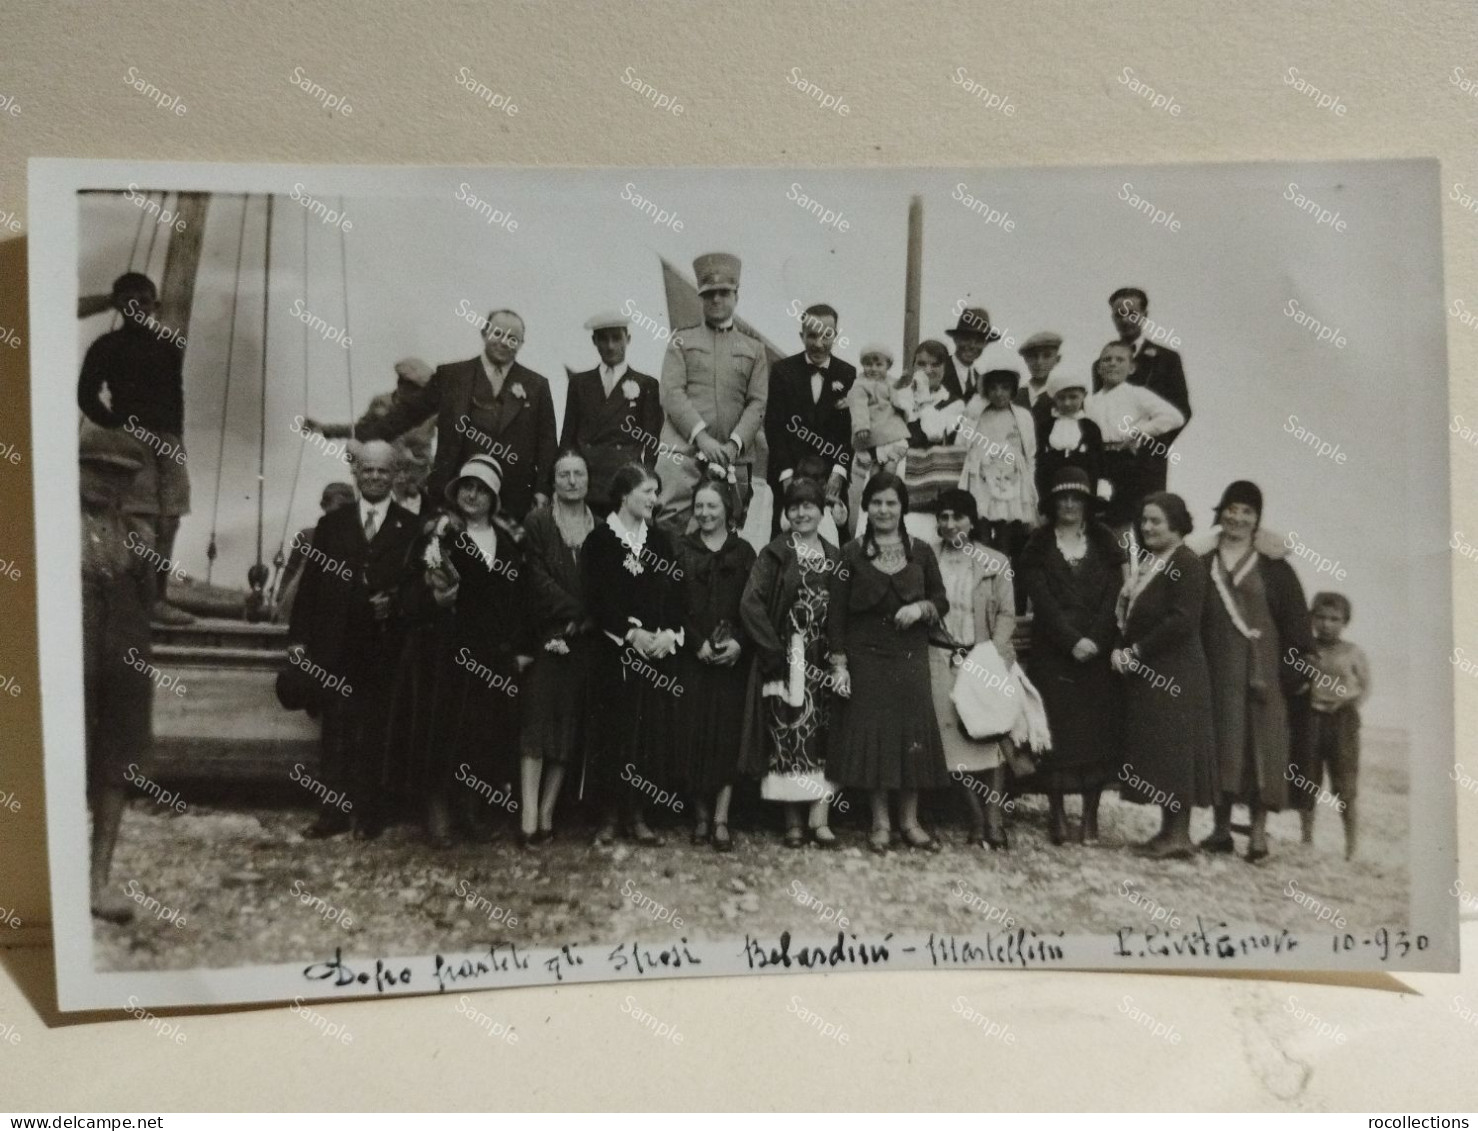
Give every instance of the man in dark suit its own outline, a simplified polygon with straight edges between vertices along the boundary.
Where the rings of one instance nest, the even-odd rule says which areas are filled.
[[[488,315],[483,330],[484,352],[474,359],[439,366],[425,385],[402,382],[397,388],[389,411],[375,419],[363,420],[352,426],[305,422],[327,437],[353,437],[362,440],[394,440],[435,414],[437,418],[437,450],[424,495],[437,503],[463,463],[474,455],[488,454],[498,461],[505,471],[500,513],[520,523],[531,508],[548,501],[552,490],[553,461],[557,450],[554,407],[547,379],[514,360],[526,334],[522,319],[510,310],[495,310]]]
[[[1178,408],[1189,423],[1191,417],[1191,408],[1181,358],[1177,351],[1154,341],[1146,334],[1148,301],[1146,293],[1140,288],[1122,287],[1110,296],[1111,317],[1120,340],[1132,347],[1134,367],[1128,379],[1130,383],[1145,386]],[[1150,490],[1164,490],[1168,471],[1168,451],[1160,448],[1158,455],[1145,453],[1153,481],[1145,480]],[[1183,426],[1159,437],[1166,449],[1173,444],[1183,430]],[[1099,382],[1095,373],[1094,392],[1098,390]]]
[[[769,453],[767,476],[775,501],[772,513],[772,537],[779,534],[785,485],[794,473],[799,459],[810,454],[828,461],[831,471],[826,497],[845,500],[852,459],[850,414],[846,399],[857,376],[854,366],[831,355],[837,333],[838,314],[834,308],[823,303],[808,307],[801,316],[803,352],[778,360],[771,369],[764,424]]]
[[[960,308],[956,327],[945,332],[953,341],[955,350],[947,365],[943,384],[950,394],[950,400],[968,401],[977,391],[978,378],[985,370],[976,364],[985,347],[1001,337],[1001,333],[993,328],[988,311],[983,307]]]
[[[395,594],[418,527],[417,517],[392,500],[395,453],[389,442],[365,442],[354,461],[356,502],[327,511],[316,526],[289,624],[289,663],[299,670],[295,677],[309,687],[322,715],[322,757],[316,784],[302,774],[293,778],[317,796],[323,810],[305,835],[311,838],[331,836],[354,828],[356,836],[373,839],[381,831],[386,815],[382,788],[387,772],[386,711],[401,645],[394,607]],[[332,792],[344,802],[327,803]]]
[[[629,368],[624,357],[630,340],[629,319],[617,312],[596,316],[585,323],[601,361],[596,368],[570,376],[559,447],[578,450],[585,458],[589,473],[588,505],[598,518],[610,512],[610,485],[617,468],[636,461],[655,468],[664,417],[659,380]]]

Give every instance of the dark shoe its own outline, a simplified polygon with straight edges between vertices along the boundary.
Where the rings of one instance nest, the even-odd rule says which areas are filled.
[[[987,846],[993,851],[1009,851],[1009,841],[1008,834],[1003,830],[994,830],[994,836],[989,832],[982,837],[980,842],[982,846]]]
[[[1202,852],[1210,854],[1232,854],[1236,850],[1233,838],[1229,831],[1223,831],[1219,833],[1214,832],[1199,843],[1199,847]]]
[[[695,824],[694,830],[691,836],[691,843],[695,845],[700,845],[709,841],[711,835],[709,822],[705,819],[699,819]]]
[[[1049,814],[1049,841],[1055,846],[1061,846],[1067,841],[1069,831],[1065,812],[1060,810]]]
[[[1250,863],[1254,863],[1269,856],[1270,854],[1265,837],[1253,837],[1250,841],[1244,858]]]
[[[324,813],[311,825],[302,834],[305,839],[323,839],[339,835],[350,831],[353,826],[351,818],[341,813],[330,814]]]
[[[824,850],[834,850],[840,846],[839,840],[828,826],[822,825],[811,830],[811,837],[818,847]]]
[[[616,827],[612,824],[603,824],[598,829],[592,841],[593,847],[600,847],[612,845],[616,839]]]
[[[1152,859],[1159,860],[1190,860],[1196,855],[1196,846],[1189,842],[1165,841],[1158,846],[1147,851],[1145,855]]]
[[[106,886],[101,886],[93,891],[91,902],[91,913],[96,918],[119,925],[126,925],[134,919],[133,902],[118,891]]]
[[[787,829],[782,840],[785,847],[793,849],[800,849],[804,847],[805,841],[805,836],[803,830],[798,826]]]
[[[887,855],[892,839],[892,835],[889,830],[875,830],[869,835],[868,846],[870,851],[878,855]]]
[[[901,829],[904,842],[911,848],[932,853],[939,853],[942,849],[941,843],[918,826]]]
[[[1090,813],[1085,811],[1080,828],[1080,842],[1085,845],[1097,845],[1100,839],[1098,823],[1098,815],[1096,809]]]
[[[554,840],[555,835],[553,829],[539,829],[529,836],[529,844],[535,846],[543,845]]]
[[[734,844],[726,823],[715,823],[711,835],[711,843],[717,853],[731,853],[734,849]]]

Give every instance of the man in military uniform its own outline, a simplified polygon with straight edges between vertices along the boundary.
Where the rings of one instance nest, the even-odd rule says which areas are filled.
[[[654,467],[664,418],[659,381],[628,366],[625,353],[630,340],[629,319],[618,313],[596,315],[585,323],[601,361],[597,368],[570,375],[560,445],[580,452],[585,458],[589,474],[588,504],[598,518],[610,512],[610,484],[618,468],[636,461]]]
[[[718,252],[698,256],[693,265],[703,309],[703,323],[677,330],[666,352],[661,377],[661,402],[666,415],[658,472],[663,482],[658,521],[675,534],[685,532],[690,517],[692,493],[704,475],[716,475],[737,482],[747,504],[750,469],[767,399],[769,368],[764,343],[737,328],[734,323],[741,264],[737,256]]]

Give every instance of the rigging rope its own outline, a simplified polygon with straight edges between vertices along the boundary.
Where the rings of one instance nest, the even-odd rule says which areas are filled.
[[[267,418],[267,393],[271,272],[271,247],[274,205],[274,197],[269,192],[266,196],[266,218],[264,246],[263,296],[260,381],[259,438],[257,489],[256,561],[248,570],[248,581],[251,591],[247,604],[248,620],[259,619],[265,612],[265,587],[269,572],[263,560],[263,550],[265,515],[265,461]]]
[[[307,444],[306,432],[301,438],[297,461],[287,505],[284,512],[278,550],[274,558],[275,576],[272,588],[274,606],[280,598],[283,569],[285,562],[285,543],[292,516]],[[309,293],[308,226],[308,212],[305,208],[303,216],[303,304],[305,309],[311,309]],[[308,417],[309,397],[308,369],[309,363],[309,336],[307,323],[303,323],[303,418]]]
[[[224,459],[224,452],[231,381],[231,369],[234,351],[245,229],[250,197],[248,193],[242,197],[242,213],[238,236],[238,241],[225,370],[225,387],[222,404],[211,531],[207,552],[208,563],[206,582],[210,584],[215,559],[217,555],[217,526]]]

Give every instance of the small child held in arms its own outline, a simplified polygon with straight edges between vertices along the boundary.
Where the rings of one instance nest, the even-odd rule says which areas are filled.
[[[1341,637],[1351,618],[1352,604],[1342,593],[1318,592],[1310,603],[1316,650],[1314,661],[1315,671],[1311,672],[1307,736],[1300,766],[1309,783],[1301,800],[1302,843],[1311,844],[1317,794],[1323,788],[1324,772],[1328,768],[1331,790],[1343,819],[1347,860],[1353,858],[1357,849],[1357,822],[1355,806],[1357,797],[1360,727],[1359,707],[1368,699],[1372,686],[1369,661],[1360,646]]]
[[[877,471],[896,472],[898,463],[907,452],[909,435],[906,414],[913,409],[912,389],[896,387],[888,372],[894,360],[892,353],[885,345],[870,344],[860,354],[861,373],[852,386],[847,398],[851,419],[852,434],[857,466],[869,476]]]

